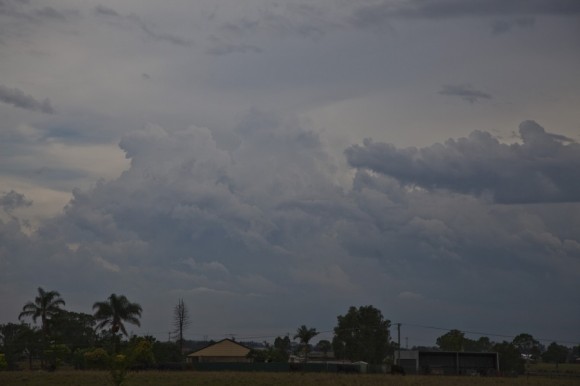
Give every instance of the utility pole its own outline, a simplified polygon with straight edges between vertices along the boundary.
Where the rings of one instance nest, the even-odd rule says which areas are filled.
[[[398,349],[397,364],[400,365],[400,361],[401,343],[401,338],[400,331],[401,323],[397,323],[398,337]]]

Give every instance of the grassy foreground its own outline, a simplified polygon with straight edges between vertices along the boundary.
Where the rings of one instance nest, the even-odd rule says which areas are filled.
[[[341,374],[299,373],[247,373],[225,372],[214,373],[204,372],[167,372],[149,371],[130,374],[125,384],[127,386],[147,385],[164,386],[216,386],[220,385],[237,386],[342,386],[462,386],[466,385],[477,386],[503,385],[508,386],[569,386],[578,385],[578,379],[553,378],[541,377],[496,378],[430,376],[408,376]],[[19,385],[34,386],[101,386],[110,384],[109,372],[99,371],[58,371],[53,373],[21,371],[23,372],[0,372],[0,385],[5,386]]]
[[[527,371],[534,373],[550,375],[552,374],[556,374],[573,375],[580,376],[580,365],[578,364],[567,363],[563,364],[543,363],[535,363],[537,364],[532,364],[527,367]]]

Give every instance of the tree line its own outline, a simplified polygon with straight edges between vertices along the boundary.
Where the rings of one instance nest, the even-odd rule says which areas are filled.
[[[58,291],[47,291],[39,287],[35,299],[26,303],[18,316],[20,323],[9,323],[0,325],[0,368],[14,369],[24,357],[31,368],[34,360],[40,360],[41,366],[46,369],[55,369],[59,363],[67,362],[81,368],[91,350],[106,347],[113,355],[121,350],[121,335],[128,336],[126,327],[127,323],[139,326],[142,308],[139,304],[130,302],[124,295],[111,294],[105,301],[98,301],[93,304],[94,315],[63,310],[66,303]],[[23,321],[31,319],[35,326]]]
[[[571,362],[580,355],[580,345],[572,348],[553,342],[546,347],[543,345],[529,333],[521,333],[514,337],[511,341],[493,342],[487,337],[481,337],[476,340],[467,338],[464,332],[454,329],[437,338],[436,342],[438,350],[447,351],[490,352],[495,352],[499,353],[500,368],[509,371],[523,372],[526,363],[542,361],[548,363],[562,363]]]
[[[34,300],[26,303],[18,316],[20,323],[7,323],[0,326],[0,369],[14,369],[26,362],[31,369],[36,361],[45,369],[54,369],[61,364],[67,364],[79,369],[92,368],[110,369],[118,361],[142,368],[149,368],[156,365],[183,363],[186,342],[183,334],[192,321],[183,299],[179,300],[173,311],[174,342],[161,342],[151,336],[129,336],[127,324],[140,325],[142,307],[137,303],[130,302],[124,295],[111,294],[107,299],[93,303],[93,315],[64,310],[66,303],[57,291],[47,291],[38,287],[38,293]],[[257,362],[287,362],[292,359],[308,363],[310,353],[314,350],[326,357],[377,364],[392,363],[399,348],[390,335],[391,321],[385,318],[379,309],[370,305],[349,308],[345,314],[337,316],[337,324],[333,331],[333,340],[319,340],[315,346],[310,343],[320,332],[303,324],[297,329],[292,342],[289,336],[277,336],[272,344],[266,342],[251,350],[249,356]],[[522,371],[526,361],[542,360],[546,362],[563,363],[575,355],[580,356],[580,345],[572,349],[553,342],[546,348],[530,334],[520,334],[511,341],[493,342],[486,336],[475,340],[467,338],[460,330],[451,330],[436,339],[436,347],[415,347],[415,349],[450,351],[499,352],[500,368],[504,371]]]

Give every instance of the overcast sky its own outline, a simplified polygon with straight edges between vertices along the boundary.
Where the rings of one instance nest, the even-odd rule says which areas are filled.
[[[349,307],[372,304],[393,322],[401,322],[409,345],[432,345],[444,331],[414,327],[410,324],[510,335],[526,332],[540,338],[580,344],[580,2],[575,0],[308,0],[257,1],[219,0],[145,2],[134,0],[0,0],[0,323],[15,322],[24,302],[34,299],[37,287],[60,291],[70,310],[85,312],[112,293],[122,294],[143,306],[142,326],[132,331],[165,339],[172,323],[172,309],[182,297],[193,318],[187,338],[268,337],[294,332],[302,323],[326,332]]]

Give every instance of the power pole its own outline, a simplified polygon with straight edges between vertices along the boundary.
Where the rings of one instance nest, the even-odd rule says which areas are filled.
[[[401,343],[401,337],[400,333],[401,323],[397,323],[398,337],[398,349],[397,364],[400,365],[400,361]]]

